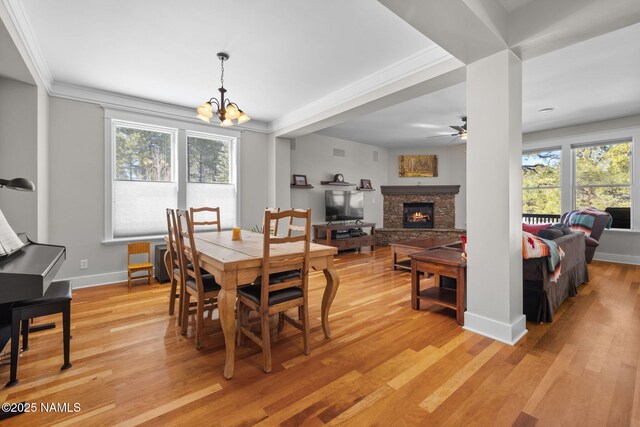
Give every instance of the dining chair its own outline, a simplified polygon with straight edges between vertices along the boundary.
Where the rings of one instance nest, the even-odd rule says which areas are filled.
[[[190,220],[193,226],[200,226],[217,225],[217,231],[220,232],[221,231],[220,212],[220,207],[211,208],[213,207],[207,207],[195,208],[191,207],[189,211],[190,216]],[[196,214],[203,214],[206,213],[212,213],[216,220],[205,220],[195,221]]]
[[[274,220],[288,219],[288,235],[280,237],[272,235],[266,227],[263,231],[263,256],[261,276],[251,285],[238,288],[237,312],[239,317],[237,342],[240,347],[244,334],[262,348],[264,361],[264,371],[268,373],[272,367],[269,315],[278,314],[289,323],[303,332],[304,353],[308,355],[310,351],[310,336],[308,302],[308,286],[311,210],[302,211],[298,210],[288,210],[275,213],[265,211],[264,225]],[[261,318],[261,337],[252,332],[247,324],[248,310],[257,311]],[[278,255],[279,250],[271,245],[287,244],[301,242],[299,251],[285,255]],[[300,321],[287,316],[287,310],[300,306]],[[294,225],[294,219],[304,220],[304,226]],[[293,236],[291,231],[303,231],[300,235]]]
[[[166,209],[166,213],[168,232],[168,240],[167,251],[169,255],[169,265],[166,266],[171,282],[169,305],[169,315],[173,315],[175,310],[176,298],[179,298],[177,322],[179,326],[181,323],[181,303],[183,296],[181,272],[178,254],[178,244],[176,224],[175,209]]]
[[[277,219],[273,219],[270,224],[269,227],[270,232],[272,235],[277,236],[278,230],[278,226],[279,222]],[[265,210],[274,213],[280,212],[280,208],[278,208],[266,207]],[[263,231],[266,226],[266,222],[264,225],[263,223]]]
[[[213,275],[203,273],[200,268],[199,256],[194,235],[193,224],[191,221],[189,212],[185,210],[177,210],[177,225],[179,244],[180,267],[183,272],[183,284],[184,293],[181,302],[181,333],[185,336],[187,332],[190,301],[191,296],[196,299],[196,321],[195,344],[197,349],[201,349],[201,340],[205,309],[214,309],[211,307],[205,307],[206,301],[212,301],[217,305],[217,297],[221,287],[217,284]],[[188,239],[189,245],[185,246],[185,239]]]
[[[132,279],[135,279],[147,277],[148,283],[150,286],[153,267],[153,265],[150,261],[150,242],[134,242],[128,244],[128,286],[131,290],[132,283]],[[141,255],[146,255],[147,262],[142,262],[132,263],[132,256]],[[146,275],[132,277],[133,273],[141,272],[142,271],[146,271]]]

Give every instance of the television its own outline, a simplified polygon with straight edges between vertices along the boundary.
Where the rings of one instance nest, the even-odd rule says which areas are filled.
[[[363,220],[364,216],[364,198],[362,192],[354,191],[325,190],[325,219],[327,222],[338,221]]]

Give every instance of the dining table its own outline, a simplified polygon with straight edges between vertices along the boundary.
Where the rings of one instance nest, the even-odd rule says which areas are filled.
[[[241,240],[233,240],[232,229],[223,231],[196,232],[194,236],[201,267],[214,276],[216,281],[221,287],[217,300],[220,322],[224,337],[226,355],[224,373],[226,379],[232,378],[234,372],[236,323],[235,322],[235,307],[238,287],[252,284],[262,272],[263,252],[263,233],[241,230]],[[321,323],[325,337],[330,339],[329,312],[339,286],[340,279],[334,265],[334,257],[337,253],[337,248],[311,242],[309,255],[310,259],[310,268],[317,271],[323,270],[326,281],[321,308]],[[284,259],[302,253],[304,241],[272,245],[270,253],[270,260]],[[165,266],[170,265],[168,250],[165,254]],[[187,248],[190,243],[186,238],[183,242]]]

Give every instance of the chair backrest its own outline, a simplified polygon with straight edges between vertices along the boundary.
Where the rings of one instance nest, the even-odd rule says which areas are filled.
[[[175,209],[166,209],[167,224],[168,230],[168,241],[167,250],[169,253],[171,270],[168,274],[173,275],[173,269],[178,268],[181,272],[180,265],[180,260],[178,254],[179,250],[176,223]]]
[[[261,305],[268,306],[268,293],[295,286],[300,286],[306,294],[308,282],[311,217],[311,209],[305,210],[289,210],[273,213],[265,210],[264,224],[268,224],[273,220],[288,219],[288,235],[281,237],[272,235],[267,228],[264,229],[261,298]],[[271,245],[290,243],[303,242],[302,251],[285,257],[271,257]],[[269,285],[269,274],[292,270],[300,270],[300,275],[279,283]],[[296,218],[305,221],[303,226],[293,224]],[[300,235],[292,236],[292,231],[302,231]]]
[[[279,221],[276,219],[272,219],[270,224],[268,228],[269,228],[271,234],[275,236],[277,236],[278,231],[278,227]],[[267,207],[266,206],[265,211],[270,211],[268,212],[275,213],[280,212],[280,208],[275,208]],[[263,232],[267,227],[267,223],[263,224]]]
[[[184,284],[190,278],[195,281],[198,293],[203,294],[204,290],[201,273],[199,265],[199,257],[194,236],[193,224],[190,217],[190,212],[183,210],[177,210],[177,226],[179,242],[181,262],[181,269],[183,276]],[[189,246],[185,245],[185,240],[189,240]]]
[[[220,207],[211,208],[213,207],[207,207],[195,208],[191,207],[189,212],[190,214],[190,220],[193,226],[197,226],[202,225],[204,226],[209,225],[217,225],[217,231],[219,232],[221,231],[220,212]],[[206,212],[213,213],[216,219],[212,220],[196,221],[195,218],[195,213]]]
[[[131,264],[131,259],[132,255],[145,254],[148,256],[146,262],[150,262],[150,242],[133,242],[128,244],[128,264]]]

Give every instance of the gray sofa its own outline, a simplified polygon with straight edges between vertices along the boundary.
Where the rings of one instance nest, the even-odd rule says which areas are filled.
[[[589,237],[584,237],[586,246],[585,249],[585,258],[587,263],[591,263],[596,249],[599,245],[599,240],[611,217],[609,214],[595,217],[594,223]],[[560,219],[561,223],[568,225],[567,216],[577,211],[572,211],[563,213]]]
[[[528,321],[541,322],[553,322],[553,315],[562,302],[569,296],[575,296],[577,292],[577,286],[589,280],[588,275],[587,262],[585,258],[585,239],[583,233],[570,233],[554,240],[566,255],[561,261],[562,270],[559,280],[555,283],[550,281],[546,258],[523,259],[523,308]]]

